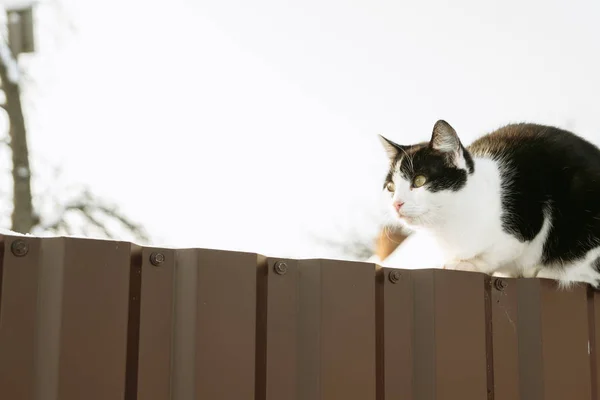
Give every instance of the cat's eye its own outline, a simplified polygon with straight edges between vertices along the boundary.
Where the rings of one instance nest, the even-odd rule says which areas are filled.
[[[413,186],[416,188],[418,188],[422,186],[426,183],[427,179],[425,176],[422,175],[418,175],[414,177],[413,182]]]
[[[386,185],[386,190],[393,193],[394,191],[395,193],[395,184],[392,182],[388,182]]]

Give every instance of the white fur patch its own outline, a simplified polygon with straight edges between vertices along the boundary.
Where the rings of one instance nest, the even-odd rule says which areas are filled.
[[[457,168],[465,170],[467,170],[466,158],[465,160],[464,155],[462,148],[456,153],[455,157],[454,162]]]

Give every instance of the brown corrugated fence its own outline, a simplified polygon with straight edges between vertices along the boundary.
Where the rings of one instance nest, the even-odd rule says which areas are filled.
[[[2,256],[0,267],[0,400],[115,400],[119,399],[280,400],[573,400],[598,398],[598,342],[600,314],[599,295],[582,285],[568,291],[559,291],[551,281],[532,279],[497,279],[474,273],[439,270],[389,270],[372,264],[329,260],[296,260],[269,258],[256,254],[199,249],[169,249],[145,248],[123,242],[82,239],[0,236]]]

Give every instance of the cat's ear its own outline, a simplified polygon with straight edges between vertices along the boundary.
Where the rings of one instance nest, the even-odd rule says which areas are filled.
[[[402,149],[402,146],[386,138],[381,135],[378,135],[379,139],[382,144],[387,155],[390,159],[390,160],[394,160]]]
[[[474,167],[472,159],[466,150],[464,149],[456,132],[445,120],[438,120],[434,126],[432,137],[430,143],[430,147],[445,154],[446,156],[446,160],[459,169],[465,169],[470,173],[472,173]]]
[[[454,128],[444,120],[438,120],[434,126],[430,144],[430,146],[434,149],[444,153],[449,153],[460,154],[461,142]]]

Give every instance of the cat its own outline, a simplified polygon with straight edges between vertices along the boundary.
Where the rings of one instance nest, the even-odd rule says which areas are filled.
[[[434,124],[430,140],[412,145],[401,145],[379,135],[390,163],[383,187],[388,194],[389,208],[396,221],[413,231],[423,231],[435,238],[445,262],[444,268],[466,270],[514,277],[536,277],[556,280],[563,289],[577,282],[588,283],[598,290],[600,286],[600,149],[574,133],[555,127],[530,123],[510,124],[479,138],[467,147],[463,146],[455,129],[443,119]]]

